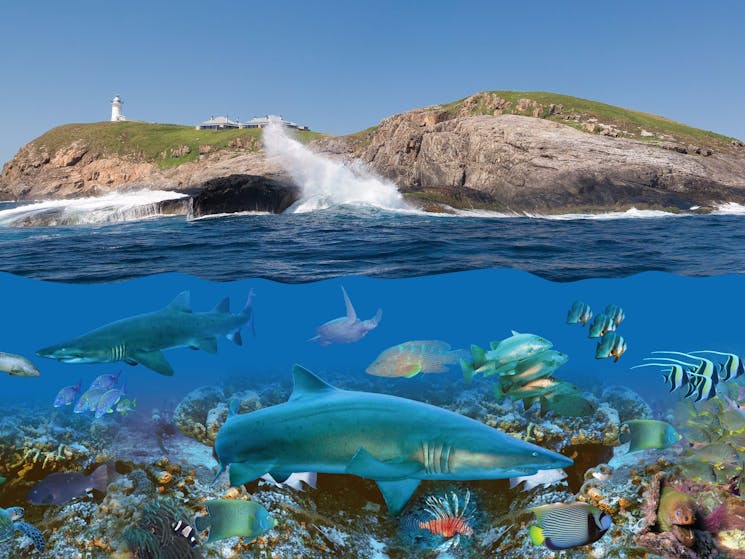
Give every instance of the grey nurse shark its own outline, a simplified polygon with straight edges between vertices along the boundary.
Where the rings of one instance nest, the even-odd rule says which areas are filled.
[[[229,312],[229,299],[225,298],[211,311],[203,313],[192,313],[189,291],[182,292],[164,309],[123,319],[104,326],[68,341],[39,350],[38,355],[69,363],[103,363],[123,361],[131,365],[141,364],[162,375],[173,375],[174,371],[163,355],[162,350],[180,347],[188,347],[213,353],[217,352],[217,336],[225,336],[238,345],[243,345],[239,329],[248,324],[253,329],[253,312],[252,308],[253,290],[251,290],[244,308],[237,315]]]
[[[337,318],[327,322],[317,328],[317,335],[307,341],[317,341],[322,347],[334,343],[352,343],[357,341],[364,337],[368,332],[376,328],[382,318],[382,310],[378,309],[377,313],[373,318],[366,320],[359,320],[355,310],[343,286],[342,289],[346,310],[346,316]]]
[[[229,466],[230,485],[242,485],[269,473],[279,482],[294,472],[308,471],[337,474],[351,474],[376,481],[392,514],[398,514],[413,494],[421,480],[473,480],[509,478],[532,475],[539,470],[562,468],[572,465],[572,459],[513,437],[470,418],[427,404],[394,396],[337,389],[299,365],[294,365],[294,390],[287,402],[246,414],[230,416],[216,436],[215,448],[220,465],[218,476]]]

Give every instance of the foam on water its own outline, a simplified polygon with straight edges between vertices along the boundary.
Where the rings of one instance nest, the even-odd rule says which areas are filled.
[[[404,200],[396,185],[375,175],[361,165],[348,164],[323,157],[313,152],[296,140],[290,137],[281,125],[273,123],[264,129],[263,139],[266,152],[268,156],[277,158],[283,167],[301,188],[301,198],[288,211],[296,213],[311,212],[335,206],[369,206],[387,210],[412,211],[412,209]]]
[[[140,220],[162,215],[158,204],[167,200],[179,199],[187,196],[181,193],[166,191],[139,190],[128,192],[112,192],[99,197],[43,201],[18,206],[8,209],[0,210],[0,226],[60,226],[86,224],[96,224]]]

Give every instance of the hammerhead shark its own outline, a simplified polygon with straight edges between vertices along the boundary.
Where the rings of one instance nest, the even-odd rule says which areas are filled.
[[[69,363],[105,363],[123,361],[131,365],[141,364],[162,375],[173,375],[174,371],[163,355],[162,350],[179,347],[188,347],[213,353],[217,352],[217,336],[225,336],[238,345],[242,345],[240,329],[248,323],[253,331],[253,312],[252,308],[253,290],[251,290],[244,308],[238,314],[230,314],[229,299],[225,298],[208,313],[192,313],[189,291],[182,292],[164,309],[123,319],[104,326],[68,341],[39,350],[38,355]]]
[[[342,285],[342,289],[346,310],[346,316],[337,318],[327,322],[318,327],[316,336],[307,341],[317,341],[322,347],[334,343],[352,343],[359,340],[376,327],[382,318],[382,310],[378,309],[377,313],[373,318],[366,320],[359,320],[351,301],[348,296],[346,291]]]
[[[569,458],[513,437],[470,418],[424,403],[388,395],[337,389],[299,365],[294,365],[294,388],[288,402],[240,415],[235,414],[236,402],[231,402],[231,415],[217,434],[215,448],[220,466],[216,479],[229,466],[230,485],[242,485],[269,473],[278,481],[286,479],[291,473],[308,471],[338,474],[351,474],[376,481],[390,512],[395,515],[401,511],[422,480],[467,480],[498,479],[532,475],[539,470],[565,468],[574,462]]]

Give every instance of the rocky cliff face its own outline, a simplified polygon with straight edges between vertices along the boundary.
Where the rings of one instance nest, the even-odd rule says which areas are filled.
[[[464,100],[456,106],[439,106],[411,111],[384,119],[376,128],[353,136],[325,138],[310,147],[332,157],[363,160],[376,172],[395,182],[410,199],[449,205],[524,212],[624,209],[634,206],[688,209],[693,206],[711,207],[724,201],[745,204],[745,146],[736,141],[722,143],[720,136],[713,145],[690,145],[690,137],[652,133],[641,127],[628,131],[616,122],[607,122],[567,111],[562,105],[541,103],[528,99],[509,101],[493,93],[481,93]],[[169,169],[131,157],[102,156],[78,140],[52,153],[32,141],[5,165],[0,176],[0,201],[77,197],[101,194],[116,189],[152,188],[197,193],[209,186],[202,206],[212,212],[240,211],[253,204],[281,212],[298,197],[277,161],[269,160],[253,145],[228,151],[199,149],[199,160]],[[253,175],[279,181],[252,179],[248,182],[230,175]],[[173,148],[170,157],[181,157],[179,149]]]
[[[387,118],[371,133],[351,146],[326,142],[325,151],[360,158],[382,175],[398,184],[402,191],[421,198],[443,201],[461,207],[486,207],[508,211],[547,212],[581,208],[591,210],[635,207],[661,207],[687,209],[693,206],[707,206],[726,201],[745,203],[745,149],[736,144],[721,152],[695,146],[685,147],[669,141],[660,145],[599,133],[590,133],[562,123],[534,117],[507,114],[462,116],[433,108],[413,111]]]

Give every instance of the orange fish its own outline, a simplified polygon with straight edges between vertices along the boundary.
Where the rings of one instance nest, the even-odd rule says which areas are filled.
[[[368,374],[385,377],[403,377],[410,378],[420,373],[448,373],[447,365],[455,363],[458,358],[459,351],[451,351],[450,345],[444,342],[436,340],[416,340],[406,342],[390,348],[381,353],[377,358],[366,370]]]
[[[428,522],[419,522],[419,528],[427,530],[446,539],[445,543],[438,547],[438,551],[445,551],[459,545],[461,536],[469,537],[473,535],[471,524],[472,518],[467,512],[471,492],[467,492],[461,508],[458,497],[452,492],[452,504],[447,496],[443,497],[428,496],[425,501],[428,512],[433,516]]]

